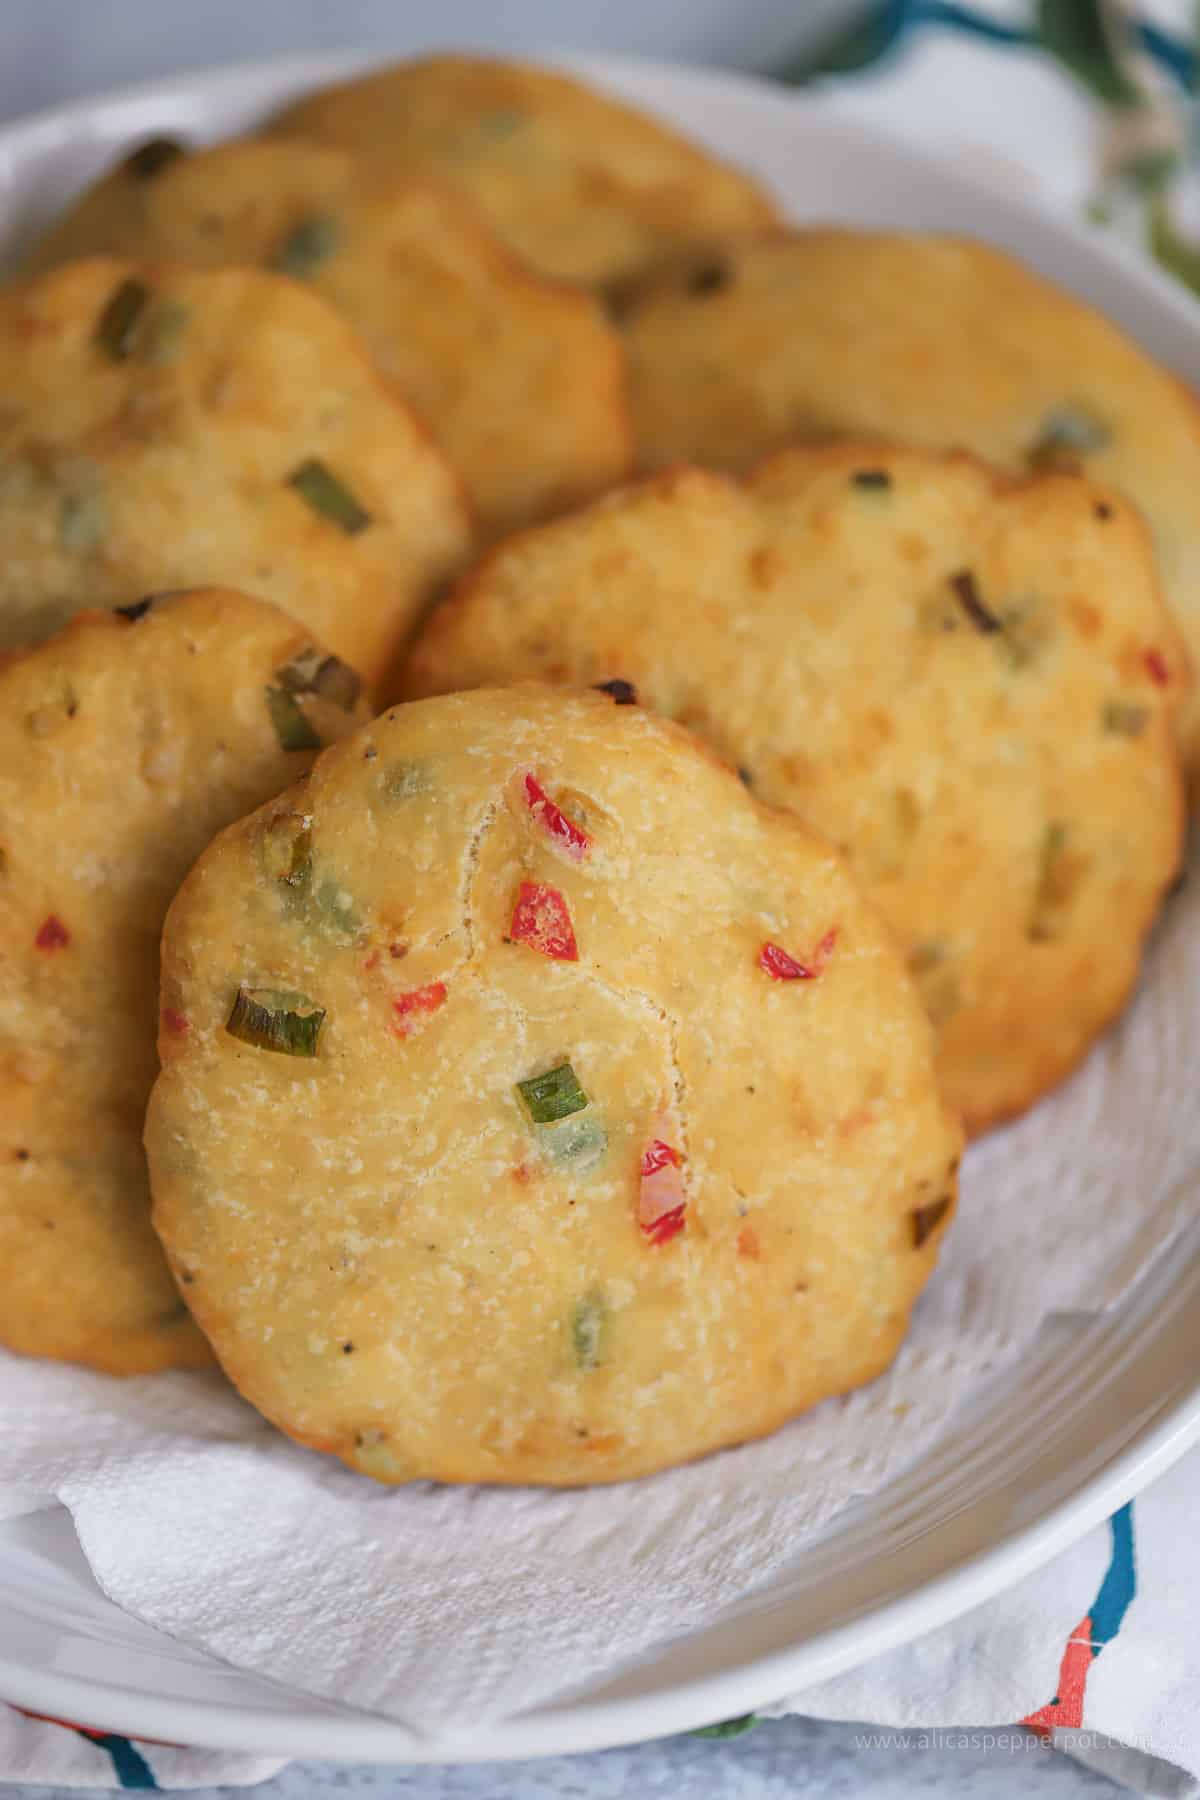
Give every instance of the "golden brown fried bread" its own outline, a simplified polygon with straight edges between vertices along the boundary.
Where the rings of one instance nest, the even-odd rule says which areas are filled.
[[[582,684],[625,679],[645,704],[691,726],[734,765],[763,800],[791,808],[847,851],[857,874],[897,932],[940,1032],[940,1072],[949,1098],[976,1131],[1023,1109],[1063,1077],[1125,1002],[1136,976],[1143,941],[1178,866],[1182,826],[1181,786],[1171,718],[1187,687],[1185,656],[1160,595],[1146,530],[1131,506],[1080,477],[1053,474],[1014,484],[968,458],[846,446],[781,453],[743,487],[700,470],[667,473],[496,549],[433,619],[412,653],[406,691],[417,695],[532,675]]]
[[[469,527],[455,479],[420,427],[366,358],[349,327],[323,301],[277,275],[247,270],[205,272],[100,259],[70,265],[0,293],[0,646],[43,638],[83,606],[116,604],[139,592],[205,584],[235,584],[284,606],[358,670],[371,689],[383,684],[420,608],[469,548]]]
[[[537,277],[495,239],[467,200],[445,187],[371,170],[344,150],[287,139],[237,141],[191,155],[170,156],[146,172],[137,151],[82,197],[34,253],[42,267],[97,252],[211,268],[237,264],[272,268],[306,282],[352,324],[377,363],[430,426],[449,461],[462,474],[481,523],[489,534],[537,519],[594,496],[629,474],[632,444],[621,341],[591,294]]]
[[[19,1351],[81,1362],[117,1374],[209,1362],[205,1343],[183,1306],[150,1226],[148,1185],[141,1140],[145,1104],[157,1069],[159,938],[166,907],[188,867],[216,831],[304,773],[316,748],[364,717],[353,672],[314,644],[308,631],[272,606],[232,592],[200,591],[77,618],[41,647],[0,659],[0,1341]],[[171,1041],[188,1030],[182,1015],[167,1010],[160,1023]]]
[[[681,251],[698,248],[727,233],[760,229],[778,218],[772,201],[754,181],[683,137],[666,124],[562,73],[525,64],[463,55],[439,55],[398,64],[304,96],[273,119],[267,130],[339,145],[394,171],[444,180],[471,197],[498,235],[543,274],[614,288]]]
[[[1169,599],[1177,612],[1194,661],[1200,656],[1200,413],[1195,397],[1099,313],[999,251],[972,240],[812,229],[731,246],[660,283],[636,300],[626,321],[636,428],[644,461],[651,468],[684,459],[738,471],[787,441],[838,436],[883,439],[935,449],[964,448],[1016,473],[1057,466],[1078,467],[1122,492],[1142,509],[1151,527]],[[1200,773],[1200,703],[1193,698],[1179,722],[1187,762]]]
[[[292,1436],[379,1478],[584,1484],[638,1475],[768,1431],[819,1399],[872,1378],[893,1357],[953,1206],[959,1138],[935,1090],[929,1024],[892,941],[832,850],[754,799],[683,731],[606,697],[519,686],[398,708],[319,758],[310,780],[220,835],[174,900],[165,930],[162,1003],[188,1030],[168,1035],[146,1129],[158,1230],[196,1316],[241,1392]]]

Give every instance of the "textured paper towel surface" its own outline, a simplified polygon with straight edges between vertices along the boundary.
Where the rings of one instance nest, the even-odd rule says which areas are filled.
[[[854,1495],[874,1490],[921,1452],[976,1383],[1023,1349],[1047,1314],[1109,1306],[1196,1207],[1192,1178],[1200,1171],[1200,1115],[1190,1093],[1200,1061],[1200,877],[1195,869],[1160,930],[1137,1004],[1072,1082],[1024,1120],[975,1147],[965,1162],[961,1212],[897,1365],[873,1387],[818,1409],[770,1439],[640,1483],[582,1493],[418,1487],[388,1491],[278,1437],[213,1376],[165,1376],[125,1382],[0,1355],[0,1513],[16,1514],[58,1496],[71,1510],[88,1560],[107,1593],[137,1616],[228,1661],[337,1700],[388,1713],[424,1736],[447,1724],[524,1711],[622,1666],[709,1619],[795,1559],[805,1537]]]

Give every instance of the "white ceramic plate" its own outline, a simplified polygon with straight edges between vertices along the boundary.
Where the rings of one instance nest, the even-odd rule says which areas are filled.
[[[471,1760],[580,1751],[679,1731],[759,1708],[947,1621],[1030,1572],[1105,1517],[1200,1439],[1200,1223],[1110,1313],[1049,1332],[1018,1365],[977,1396],[921,1465],[842,1514],[798,1556],[785,1578],[625,1676],[563,1702],[430,1748],[390,1722],[293,1692],[182,1646],[129,1618],[104,1598],[89,1574],[64,1511],[47,1512],[0,1527],[0,1696],[29,1708],[132,1734],[200,1746],[345,1760]],[[1099,305],[1200,390],[1200,310],[1151,271],[1083,235],[778,89],[740,77],[580,59],[583,71],[673,120],[770,181],[799,218],[974,232],[1008,248]],[[244,128],[287,96],[354,67],[351,59],[305,59],[188,78],[45,114],[0,132],[0,246],[8,247],[130,141],[164,130],[206,140]]]

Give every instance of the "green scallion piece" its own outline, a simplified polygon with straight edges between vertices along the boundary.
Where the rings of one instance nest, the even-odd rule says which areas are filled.
[[[162,169],[185,154],[185,146],[178,140],[169,136],[161,135],[152,138],[143,143],[128,156],[122,166],[126,173],[138,179],[150,179],[160,173]]]
[[[473,132],[476,142],[496,142],[510,137],[522,128],[526,121],[526,115],[519,110],[512,108],[501,108],[477,116],[473,123]]]
[[[1046,469],[1072,464],[1082,456],[1105,448],[1111,441],[1111,431],[1098,417],[1083,406],[1071,404],[1056,408],[1046,415],[1038,437],[1028,453],[1028,462],[1033,469]]]
[[[322,748],[322,740],[299,706],[293,695],[281,687],[268,685],[265,690],[267,708],[281,748],[287,751],[298,751]]]
[[[598,1119],[577,1113],[558,1124],[538,1126],[537,1134],[540,1145],[556,1163],[570,1166],[572,1172],[582,1174],[597,1166],[604,1156],[608,1145],[607,1132]]]
[[[310,826],[305,826],[297,835],[293,843],[288,866],[280,878],[290,887],[303,887],[311,882],[312,864],[312,836]]]
[[[380,784],[384,795],[390,801],[401,802],[432,791],[433,782],[428,763],[421,761],[402,761],[391,764],[383,771]]]
[[[1029,601],[1007,608],[1001,616],[999,642],[1013,670],[1020,670],[1033,663],[1050,635],[1050,627],[1044,612],[1036,602]]]
[[[106,519],[103,503],[97,495],[88,493],[66,493],[61,499],[58,515],[58,539],[63,548],[78,551],[93,549],[103,540],[106,530]]]
[[[570,1317],[570,1334],[575,1363],[581,1370],[591,1370],[599,1366],[603,1356],[604,1342],[610,1317],[609,1308],[602,1292],[594,1288],[575,1304]]]
[[[144,311],[150,299],[150,289],[141,281],[131,277],[122,282],[112,294],[102,311],[96,327],[95,342],[115,361],[127,360],[135,349]]]
[[[1032,941],[1049,941],[1058,935],[1066,908],[1073,897],[1077,880],[1076,860],[1067,856],[1070,833],[1064,821],[1052,821],[1048,825],[1043,836],[1039,858],[1039,874],[1027,934]]]
[[[163,302],[152,311],[145,325],[142,347],[145,360],[153,366],[162,367],[174,361],[180,351],[183,334],[191,316],[189,308],[180,302],[170,299]]]
[[[926,1242],[949,1212],[952,1202],[951,1196],[945,1195],[929,1205],[914,1210],[911,1215],[914,1248],[920,1248]]]
[[[271,259],[270,266],[277,271],[298,279],[305,279],[333,254],[337,247],[339,234],[336,222],[330,215],[313,215],[301,221],[285,238]]]
[[[300,463],[287,477],[287,482],[313,510],[329,520],[349,535],[357,535],[371,524],[371,514],[364,509],[346,486],[319,459],[311,458]]]
[[[353,897],[313,852],[311,821],[300,821],[301,828],[295,831],[296,816],[275,820],[263,834],[262,849],[264,868],[282,889],[279,897],[287,913],[301,923],[304,929],[354,940],[364,928]]]
[[[346,711],[353,710],[361,690],[361,682],[356,672],[341,660],[308,645],[276,673],[280,684],[290,694],[313,694],[330,701]]]
[[[319,1037],[326,1013],[304,995],[293,991],[239,987],[226,1027],[231,1036],[267,1051],[308,1058],[316,1057]]]
[[[945,945],[937,941],[929,941],[914,946],[909,952],[907,958],[908,967],[913,974],[919,975],[939,967],[945,962],[947,953]]]
[[[314,887],[310,864],[298,885],[298,899],[306,905],[311,921],[323,929],[353,938],[361,934],[362,922],[352,897],[335,879],[327,878]]]
[[[1106,733],[1134,738],[1141,737],[1150,718],[1149,708],[1141,705],[1120,701],[1110,700],[1104,703],[1102,711],[1102,727]]]
[[[516,1083],[517,1090],[532,1122],[536,1125],[551,1124],[583,1109],[589,1104],[588,1098],[582,1089],[569,1062],[565,1062],[546,1072]]]
[[[892,482],[891,474],[886,469],[872,468],[865,468],[853,472],[851,476],[851,484],[859,489],[883,491],[890,489]]]
[[[263,868],[267,874],[290,889],[306,884],[311,877],[312,847],[311,816],[295,813],[284,813],[275,816],[264,827],[260,843]]]

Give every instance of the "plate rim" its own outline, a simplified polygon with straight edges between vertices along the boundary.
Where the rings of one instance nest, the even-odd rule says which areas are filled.
[[[1041,1568],[1162,1474],[1200,1440],[1200,1370],[1188,1390],[1156,1407],[1126,1442],[1026,1524],[907,1590],[794,1645],[638,1698],[552,1702],[454,1739],[423,1737],[402,1722],[315,1696],[249,1670],[243,1674],[317,1710],[295,1716],[251,1710],[231,1712],[217,1701],[156,1695],[15,1661],[0,1648],[0,1697],[14,1705],[158,1742],[292,1759],[301,1756],[353,1762],[426,1764],[512,1760],[599,1750],[677,1733],[777,1704],[790,1694],[847,1671],[951,1621]],[[151,102],[182,103],[199,93],[232,104],[261,85],[277,93],[336,78],[405,53],[399,45],[389,50],[274,56],[155,78],[68,100],[0,124],[0,159],[36,156],[40,142],[87,133],[89,119]],[[537,52],[536,61],[578,71],[615,87],[657,77],[775,107],[804,105],[795,92],[761,77],[662,59]],[[822,128],[931,170],[980,199],[984,232],[989,211],[1019,221],[1045,219],[1034,204],[997,193],[906,140],[828,108]],[[1200,316],[1166,277],[1124,248],[1102,243],[1066,218],[1053,221],[1065,240],[1173,313],[1200,353]]]
[[[19,1708],[174,1747],[369,1764],[445,1764],[514,1761],[603,1750],[679,1734],[778,1704],[792,1693],[848,1671],[951,1622],[1044,1566],[1172,1467],[1200,1438],[1200,1379],[1195,1387],[1138,1432],[1125,1449],[1076,1489],[1018,1532],[873,1611],[833,1627],[799,1647],[771,1654],[642,1700],[556,1705],[485,1727],[451,1745],[444,1739],[424,1739],[402,1723],[279,1683],[282,1692],[310,1705],[339,1706],[339,1714],[314,1717],[229,1712],[217,1702],[139,1695],[86,1678],[31,1670],[0,1653],[0,1699]],[[869,1647],[859,1641],[865,1624],[873,1631]],[[794,1670],[802,1660],[806,1669],[798,1682]]]

